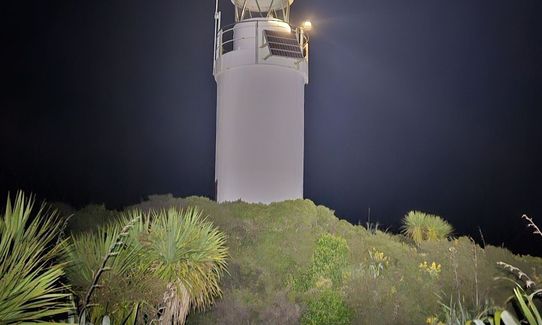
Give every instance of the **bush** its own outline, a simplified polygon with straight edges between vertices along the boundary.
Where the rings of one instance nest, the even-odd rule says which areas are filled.
[[[210,319],[195,319],[194,315],[191,315],[192,319],[189,320],[188,324],[198,324],[200,323],[222,325],[229,325],[250,324],[254,323],[252,306],[243,299],[239,293],[235,295],[232,295],[226,299],[222,299],[213,306],[213,313],[219,316],[216,318],[211,317]],[[195,314],[195,316],[203,316],[201,315]]]
[[[117,212],[109,210],[102,204],[100,205],[96,204],[88,205],[74,213],[69,219],[67,229],[69,233],[76,234],[89,231],[94,231],[103,226],[116,220]]]
[[[289,298],[286,291],[281,292],[277,293],[274,299],[270,305],[262,311],[260,318],[261,324],[270,325],[278,324],[285,325],[292,325],[299,324],[301,313],[301,307]]]
[[[442,301],[448,302],[460,292],[462,306],[475,312],[478,300],[483,308],[484,297],[503,303],[512,291],[513,285],[506,281],[494,282],[493,277],[504,275],[495,262],[504,261],[525,270],[534,281],[542,282],[542,259],[528,256],[516,256],[506,249],[487,245],[483,249],[464,236],[453,240],[426,240],[415,246],[410,245],[404,236],[378,231],[372,235],[361,226],[354,226],[338,219],[331,210],[306,200],[281,202],[268,205],[237,202],[221,204],[199,197],[180,199],[161,197],[138,205],[144,211],[170,205],[177,207],[195,206],[202,210],[219,230],[227,235],[230,257],[229,272],[219,284],[224,293],[214,306],[204,312],[190,312],[188,324],[277,324],[300,323],[303,314],[309,319],[308,302],[314,303],[323,291],[331,291],[340,296],[351,312],[353,324],[367,325],[382,324],[425,324],[428,317],[437,316],[443,319],[442,307],[435,293],[442,295]],[[436,278],[418,266],[424,262],[440,264],[441,270]],[[346,245],[338,245],[336,249],[323,243],[335,242],[332,237]],[[341,284],[333,283],[332,277],[340,279]],[[131,287],[137,288],[143,286],[141,282]],[[336,267],[324,267],[330,264]]]
[[[147,264],[153,268],[152,276],[168,283],[168,289],[165,295],[169,295],[169,299],[164,299],[165,308],[163,318],[166,323],[179,323],[183,325],[190,308],[204,309],[210,306],[222,292],[219,286],[220,279],[227,270],[226,265],[227,251],[224,234],[204,219],[200,210],[193,208],[181,211],[176,208],[171,208],[160,212],[143,215],[139,225],[140,237],[146,238],[142,243],[144,254]]]
[[[317,280],[322,278],[331,280],[334,285],[340,285],[342,282],[344,269],[348,263],[348,246],[346,240],[343,238],[335,236],[329,234],[325,234],[317,240],[316,247],[312,259],[311,272],[313,280]]]
[[[195,209],[179,210],[174,208],[157,212],[144,212],[133,210],[125,214],[115,223],[102,227],[96,232],[74,236],[69,247],[67,257],[71,264],[68,275],[81,302],[90,286],[98,285],[92,297],[89,319],[96,323],[105,315],[111,316],[114,323],[123,319],[127,313],[142,306],[146,309],[140,311],[149,320],[160,318],[165,323],[183,324],[190,309],[205,308],[211,305],[216,297],[221,295],[219,282],[226,269],[227,250],[224,235],[202,217],[201,211]],[[102,275],[98,281],[94,276],[99,269]]]
[[[310,299],[307,304],[307,309],[302,318],[301,324],[306,325],[326,325],[330,324],[339,325],[343,325],[350,324],[352,319],[352,312],[344,302],[340,294],[334,291],[326,290],[315,297]]]
[[[316,240],[316,246],[312,255],[311,263],[306,271],[302,271],[294,281],[294,286],[298,291],[303,292],[315,287],[322,288],[338,287],[343,283],[344,271],[348,263],[348,245],[345,239],[340,237],[329,234],[325,234]]]
[[[157,310],[154,306],[161,302],[162,296],[166,286],[164,282],[152,281],[142,269],[144,267],[141,258],[142,250],[135,245],[129,245],[126,239],[123,240],[123,246],[117,245],[122,226],[118,223],[100,227],[97,231],[71,235],[65,258],[70,262],[66,272],[75,294],[79,299],[80,306],[83,307],[86,294],[93,283],[95,274],[101,267],[104,259],[114,246],[116,250],[115,255],[110,255],[107,264],[107,271],[103,272],[98,282],[100,286],[93,292],[90,303],[96,305],[86,310],[87,319],[93,323],[101,323],[103,316],[109,316],[114,324],[123,319],[125,314],[141,302],[146,302],[141,312],[150,315],[155,314]]]
[[[426,240],[435,240],[447,238],[454,231],[451,225],[440,217],[435,215],[428,214],[418,211],[411,211],[404,217],[403,221],[402,232],[408,237],[418,244]]]

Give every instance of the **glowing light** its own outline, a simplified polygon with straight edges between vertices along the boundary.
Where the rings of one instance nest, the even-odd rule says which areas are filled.
[[[303,22],[302,27],[305,31],[309,31],[312,30],[312,25],[311,21],[307,20],[308,21]]]

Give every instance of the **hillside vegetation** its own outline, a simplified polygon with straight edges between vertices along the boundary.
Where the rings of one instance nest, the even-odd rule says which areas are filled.
[[[205,198],[195,197],[180,199],[166,195],[150,197],[147,201],[125,209],[158,210],[171,207],[197,207],[219,229],[226,235],[226,244],[229,248],[228,273],[221,282],[223,295],[211,308],[190,313],[187,324],[416,324],[437,323],[438,319],[445,320],[451,309],[474,316],[488,306],[502,306],[513,291],[514,284],[494,277],[514,277],[496,263],[502,262],[519,267],[538,283],[542,270],[542,259],[534,257],[514,255],[506,249],[492,246],[481,247],[466,237],[415,241],[407,236],[369,230],[338,219],[331,210],[307,200],[289,201],[267,205],[238,202],[218,204]],[[82,210],[71,219],[70,228],[76,232],[93,221],[107,222],[112,212],[95,206]]]

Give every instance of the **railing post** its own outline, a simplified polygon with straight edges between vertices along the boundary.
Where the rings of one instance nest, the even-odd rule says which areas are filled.
[[[217,36],[218,32],[220,29],[220,19],[221,15],[219,11],[219,0],[216,0],[215,4],[215,8],[214,23],[215,23],[214,28],[214,33],[213,38],[214,38],[213,59],[213,71],[217,70],[216,69],[217,51]]]
[[[256,21],[255,36],[255,64],[258,64],[259,62],[259,36],[258,38],[259,32],[259,21]]]
[[[307,37],[307,41],[303,40],[304,44],[304,51],[305,51],[304,55],[306,60],[308,61],[309,59],[309,42]]]
[[[219,32],[219,36],[218,40],[219,44],[219,56],[220,58],[223,54],[223,32],[221,29]]]

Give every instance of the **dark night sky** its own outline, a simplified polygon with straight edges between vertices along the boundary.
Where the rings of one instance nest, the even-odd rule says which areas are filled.
[[[542,246],[519,218],[523,212],[531,215],[542,224],[542,7],[540,0],[498,1],[298,0],[293,5],[293,24],[310,17],[315,28],[311,36],[311,81],[306,90],[305,197],[336,210],[338,215],[355,223],[366,221],[369,206],[373,219],[394,227],[407,210],[420,209],[442,215],[456,227],[458,233],[470,233],[477,238],[480,225],[488,242],[533,253]],[[94,1],[43,0],[39,1],[14,1],[2,5],[1,87],[0,98],[0,194],[3,200],[9,190],[25,189],[51,201],[61,200],[77,206],[102,201],[112,208],[134,203],[153,193],[212,196],[214,173],[215,84],[212,75],[213,0],[197,1],[176,0]],[[232,8],[227,0],[221,0],[223,8]],[[228,21],[232,13],[224,13]]]

